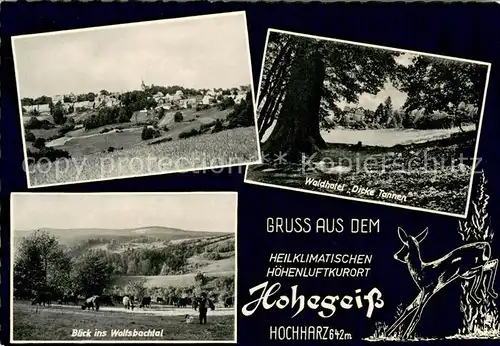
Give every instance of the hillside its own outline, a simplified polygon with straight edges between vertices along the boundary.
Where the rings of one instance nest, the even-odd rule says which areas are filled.
[[[38,229],[45,231],[51,235],[55,236],[61,245],[77,245],[90,240],[98,238],[105,240],[119,239],[122,241],[129,241],[141,237],[148,237],[162,241],[166,241],[201,238],[228,235],[227,233],[195,231],[189,231],[173,228],[157,226],[127,229],[101,229],[97,228],[85,229],[66,229],[44,228]],[[36,230],[16,230],[14,233],[14,246],[16,246],[23,237],[28,236]]]

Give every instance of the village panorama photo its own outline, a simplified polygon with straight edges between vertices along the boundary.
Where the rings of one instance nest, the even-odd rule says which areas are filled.
[[[18,36],[12,38],[28,187],[37,187],[158,174],[220,168],[261,162],[255,118],[251,65],[245,12],[226,13]]]
[[[313,36],[269,29],[257,99],[257,121],[263,163],[249,166],[244,180],[249,183],[286,189],[462,217],[467,214],[476,164],[479,160],[477,154],[490,69],[490,63]]]
[[[10,335],[12,343],[118,343],[151,342],[236,343],[237,241],[237,192],[190,192],[186,193],[13,193],[11,199]]]

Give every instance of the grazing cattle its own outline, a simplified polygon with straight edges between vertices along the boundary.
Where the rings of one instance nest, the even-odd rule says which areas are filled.
[[[224,306],[225,308],[229,308],[233,306],[234,304],[234,298],[232,297],[226,297],[228,298],[224,299]]]
[[[87,301],[81,306],[82,310],[88,309],[89,310],[91,309],[97,311],[99,310],[100,303],[99,300],[99,296],[95,295],[85,300]]]
[[[34,295],[34,297],[31,302],[32,305],[41,305],[46,306],[44,305],[50,306],[52,302],[52,296],[50,293],[46,292],[36,292]]]
[[[123,296],[119,295],[113,295],[112,298],[114,302],[118,303],[122,303],[123,299]]]
[[[163,298],[161,297],[157,297],[156,302],[160,304],[164,304],[165,302]]]
[[[132,309],[133,311],[134,307],[133,300],[127,296],[124,296],[122,302],[123,306],[127,309]]]
[[[143,297],[139,306],[141,308],[143,308],[147,306],[147,307],[151,307],[151,297]]]
[[[112,297],[108,295],[101,295],[99,299],[100,305],[113,306],[114,306],[114,304],[112,300]]]
[[[224,306],[225,308],[232,307],[234,303],[234,298],[232,297],[227,297],[224,301]]]
[[[189,324],[193,323],[194,319],[195,318],[191,315],[185,315],[185,323]]]
[[[64,294],[61,299],[59,299],[58,303],[60,304],[64,304],[73,303],[73,305],[77,305],[78,303],[78,297],[77,295],[69,294]]]

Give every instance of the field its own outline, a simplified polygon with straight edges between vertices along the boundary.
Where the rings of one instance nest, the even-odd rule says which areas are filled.
[[[13,310],[14,315],[13,322],[13,340],[71,340],[75,341],[94,340],[156,340],[160,341],[177,340],[191,340],[195,341],[206,340],[234,340],[234,315],[215,316],[209,312],[207,324],[201,325],[197,323],[189,324],[184,323],[184,311],[179,315],[164,316],[151,313],[129,313],[122,311],[82,311],[77,308],[65,308],[61,307],[39,308],[37,313],[31,305],[15,302]],[[150,329],[163,330],[163,337],[111,337],[110,329],[126,329],[144,331]],[[85,329],[107,331],[107,335],[103,337],[79,338],[71,337],[72,329]],[[191,314],[195,313],[191,309]]]
[[[173,228],[156,226],[128,229],[101,229],[103,228],[67,229],[41,228],[41,229],[56,237],[59,243],[63,245],[74,245],[95,238],[99,238],[105,240],[117,240],[126,242],[130,246],[134,239],[139,239],[145,236],[155,238],[159,241],[168,241],[173,242],[195,240],[203,240],[207,238],[217,239],[217,237],[224,238],[232,235],[225,233],[204,232],[198,231],[187,231]],[[35,231],[31,230],[16,230],[14,233],[14,249],[22,238],[30,235]]]
[[[444,212],[460,214],[465,213],[471,170],[471,160],[473,156],[476,137],[476,131],[450,137],[438,132],[437,139],[421,143],[423,137],[429,138],[429,131],[425,136],[415,131],[414,142],[385,147],[381,146],[364,146],[357,150],[347,144],[329,144],[327,149],[320,152],[304,164],[286,164],[279,166],[265,165],[255,165],[250,168],[247,175],[248,180],[280,186],[289,187],[363,199],[374,200]],[[373,196],[364,196],[351,189],[355,185],[406,196],[406,200],[389,200],[377,193]],[[306,178],[326,180],[331,183],[346,184],[346,190],[333,192],[328,189],[305,184]],[[320,162],[327,163],[331,166],[345,168],[344,174],[332,169],[317,169]],[[468,159],[462,163],[457,162],[461,154]],[[436,132],[430,138],[436,138]]]
[[[55,163],[40,163],[29,167],[30,182],[32,186],[51,184],[75,182],[150,174],[192,169],[202,169],[216,166],[241,164],[258,161],[257,142],[254,127],[247,127],[228,130],[213,134],[206,134],[186,139],[150,145],[144,144],[110,153],[96,153],[80,158],[74,158],[67,160],[60,160]]]

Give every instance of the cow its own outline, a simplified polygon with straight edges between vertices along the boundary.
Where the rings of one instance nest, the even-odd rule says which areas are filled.
[[[69,294],[65,294],[59,299],[58,303],[61,304],[73,303],[73,305],[77,305],[78,303],[78,297],[77,295]]]
[[[228,297],[226,298],[225,298],[224,302],[224,306],[225,308],[232,307],[234,303],[234,298],[232,297]]]
[[[119,295],[113,295],[112,298],[114,302],[118,303],[122,303],[123,299],[123,296]]]
[[[101,295],[99,299],[101,305],[112,306],[114,306],[114,304],[112,300],[112,297],[108,295]]]
[[[133,300],[127,296],[124,296],[122,302],[124,308],[133,310],[134,308]]]
[[[157,303],[160,304],[164,304],[165,302],[163,298],[161,297],[157,297],[156,300]]]
[[[147,306],[147,307],[151,307],[151,297],[143,297],[139,306],[141,308],[143,308]]]
[[[98,295],[94,295],[89,298],[88,297],[82,306],[81,305],[82,310],[89,309],[87,310],[93,309],[91,310],[99,311],[100,302],[99,301],[99,297]]]
[[[46,292],[35,292],[33,299],[31,300],[31,304],[33,305],[37,305],[50,306],[52,302],[52,296],[50,293]]]
[[[192,299],[188,297],[186,298],[179,298],[176,305],[178,308],[185,307],[192,304]]]

